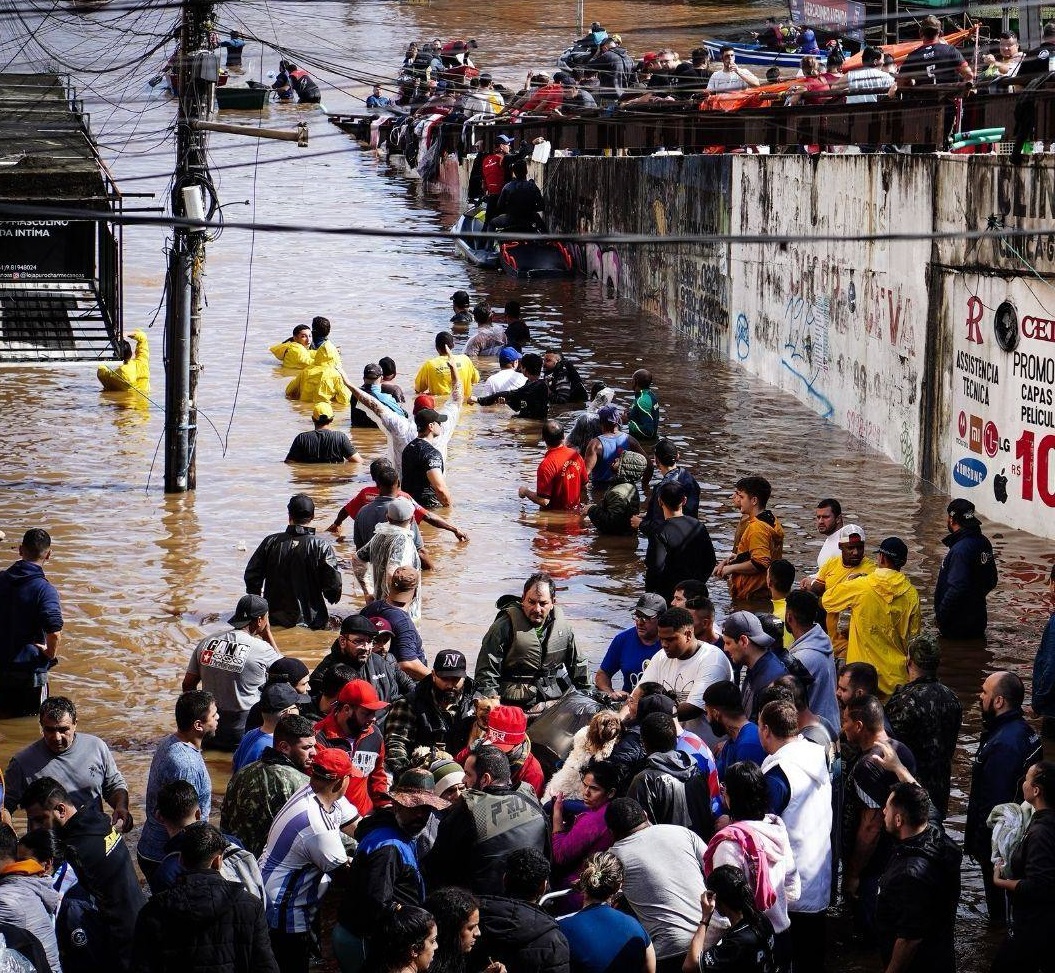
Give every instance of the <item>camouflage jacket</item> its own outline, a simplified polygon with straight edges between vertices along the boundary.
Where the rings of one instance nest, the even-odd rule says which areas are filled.
[[[885,709],[895,737],[909,747],[917,761],[916,777],[925,788],[943,819],[946,815],[949,801],[951,765],[962,720],[962,706],[955,693],[932,676],[925,675],[913,681],[897,688],[887,703]]]
[[[276,815],[294,793],[307,783],[308,777],[281,753],[269,746],[260,759],[246,766],[232,777],[226,790],[221,813],[220,828],[223,833],[233,837],[258,859],[266,846],[269,830]]]

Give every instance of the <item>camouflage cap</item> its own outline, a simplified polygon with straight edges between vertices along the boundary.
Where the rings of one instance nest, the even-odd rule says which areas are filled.
[[[910,642],[908,648],[909,659],[918,668],[927,672],[935,672],[939,667],[941,660],[941,651],[937,642],[929,636],[919,636]]]

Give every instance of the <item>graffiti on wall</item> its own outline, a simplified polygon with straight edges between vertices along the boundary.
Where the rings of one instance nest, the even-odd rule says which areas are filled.
[[[832,403],[819,387],[819,381],[828,370],[828,332],[830,320],[830,308],[826,296],[812,302],[801,296],[793,296],[787,300],[784,310],[784,331],[785,337],[781,359],[782,366],[802,384],[802,391],[810,403],[819,411],[823,418],[831,418],[835,411]]]

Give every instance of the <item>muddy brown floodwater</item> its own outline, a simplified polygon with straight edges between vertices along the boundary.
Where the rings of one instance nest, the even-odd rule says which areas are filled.
[[[267,347],[316,314],[329,315],[350,374],[386,353],[396,358],[405,387],[450,315],[449,294],[461,287],[499,307],[512,296],[522,300],[538,348],[561,348],[588,380],[601,379],[626,394],[633,370],[647,365],[656,377],[665,434],[676,440],[703,487],[701,510],[720,550],[729,548],[736,515],[729,504],[732,483],[742,474],[763,473],[775,484],[772,508],[785,525],[787,557],[802,571],[815,561],[814,504],[822,496],[835,496],[874,539],[898,533],[912,550],[908,572],[923,594],[926,617],[940,559],[946,497],[783,395],[717,359],[587,281],[526,283],[465,266],[446,242],[227,230],[208,249],[196,494],[166,497],[161,491],[162,319],[154,316],[162,292],[164,234],[137,227],[125,233],[126,328],[151,326],[153,403],[100,394],[91,365],[0,367],[3,549],[10,560],[25,528],[44,525],[55,539],[48,573],[62,593],[66,620],[61,664],[54,672],[51,691],[77,700],[81,727],[108,740],[128,778],[138,818],[153,740],[172,727],[172,707],[191,646],[234,608],[247,558],[263,534],[283,528],[287,497],[303,489],[315,497],[321,527],[368,478],[360,469],[291,468],[281,463],[292,436],[309,425],[309,406],[289,403]],[[469,407],[450,445],[448,477],[455,501],[449,517],[472,534],[469,546],[424,528],[439,566],[425,579],[423,635],[429,652],[455,646],[474,658],[499,594],[516,591],[528,573],[544,568],[559,578],[560,599],[593,666],[613,634],[625,627],[642,578],[644,544],[596,537],[571,515],[539,514],[516,499],[516,486],[530,481],[541,452],[537,425],[513,422],[500,410]],[[486,10],[443,0],[432,4],[322,3],[220,8],[220,22],[291,49],[324,83],[327,110],[355,111],[371,76],[390,77],[408,40],[473,35],[482,45],[477,60],[514,89],[530,66],[548,67],[575,34],[573,6],[496,0]],[[416,229],[449,228],[457,201],[430,196],[356,147],[317,111],[272,105],[262,119],[271,128],[310,124],[311,147],[213,135],[212,162],[228,220]],[[980,726],[974,694],[986,669],[1008,665],[1026,676],[1048,611],[1043,580],[1055,555],[1052,543],[991,524],[1003,576],[991,600],[990,638],[986,647],[946,645],[943,677],[965,701],[966,721],[957,757],[951,828],[962,828],[965,782]],[[157,56],[119,77],[74,73],[103,150],[125,192],[166,194],[173,102],[144,83],[158,68]],[[147,46],[142,36],[172,26],[171,7],[137,13],[53,14],[26,45],[16,23],[4,17],[2,52],[17,66],[108,66]],[[759,20],[770,7],[626,2],[586,6],[586,20],[599,16],[636,53],[668,44],[686,53],[716,20]],[[967,867],[961,909],[961,970],[981,971],[990,948],[979,920],[977,871]],[[277,633],[283,650],[314,663],[332,636],[296,629]],[[0,722],[0,760],[36,737],[36,723],[32,719]],[[275,70],[278,55],[249,44],[245,68],[256,76]],[[379,435],[356,430],[353,436],[367,458],[382,449]],[[872,960],[841,948],[841,969],[873,969]],[[208,758],[219,797],[227,779],[224,757]],[[319,63],[357,69],[358,82],[317,67]],[[350,583],[341,606],[356,605]],[[232,118],[255,126],[258,115]]]

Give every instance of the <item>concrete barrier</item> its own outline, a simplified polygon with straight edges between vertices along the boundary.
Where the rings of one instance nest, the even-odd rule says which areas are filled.
[[[580,264],[609,289],[692,336],[705,348],[741,365],[946,492],[971,498],[984,517],[1051,538],[1055,533],[1055,261],[1055,157],[1035,156],[1016,169],[1005,156],[755,155],[554,158],[534,172],[548,199],[556,230],[574,233],[696,234],[790,238],[781,242],[579,247]],[[848,242],[849,235],[914,234],[916,240]],[[1014,229],[1043,231],[1035,237],[1008,236]],[[982,233],[976,241],[954,235],[966,230]]]

